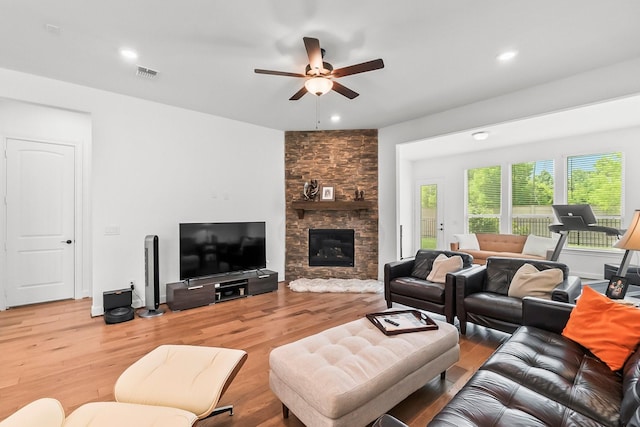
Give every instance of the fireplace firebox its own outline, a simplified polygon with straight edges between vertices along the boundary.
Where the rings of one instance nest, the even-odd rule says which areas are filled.
[[[309,266],[329,266],[354,267],[354,229],[309,229]]]

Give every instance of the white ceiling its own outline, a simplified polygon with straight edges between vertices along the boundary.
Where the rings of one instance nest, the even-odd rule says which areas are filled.
[[[209,0],[0,0],[0,67],[7,68],[164,103],[281,130],[379,128],[627,60],[640,57],[640,0],[561,0],[347,0],[255,0],[233,1]],[[325,60],[338,68],[382,57],[385,69],[341,78],[339,82],[361,94],[353,101],[333,92],[318,98],[308,93],[299,101],[288,100],[303,84],[302,79],[254,74],[254,67],[302,73],[307,62],[302,36],[318,37],[326,53]],[[135,77],[136,63],[159,71],[159,77],[152,81]],[[517,49],[520,55],[510,64],[498,64],[495,56],[507,49]],[[129,64],[118,55],[121,47],[137,49],[140,59]],[[328,120],[335,113],[343,118],[337,125]],[[47,31],[47,24],[59,27],[59,32]]]

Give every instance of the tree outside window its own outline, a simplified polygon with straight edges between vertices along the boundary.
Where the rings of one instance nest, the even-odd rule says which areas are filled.
[[[552,206],[554,202],[554,165],[552,159],[539,161],[513,164],[511,177],[512,187],[511,201],[512,205],[512,234],[527,235],[531,234],[549,237],[550,233],[548,226],[553,222],[553,215]]]
[[[499,233],[500,229],[501,195],[501,166],[492,166],[467,170],[467,207],[468,233]]]
[[[623,188],[622,173],[622,152],[574,156],[567,157],[567,204],[590,204],[598,220],[598,225],[620,229],[622,222],[622,192]],[[570,232],[568,240],[568,246],[587,248],[611,248],[617,239],[613,236],[607,236],[602,232]]]

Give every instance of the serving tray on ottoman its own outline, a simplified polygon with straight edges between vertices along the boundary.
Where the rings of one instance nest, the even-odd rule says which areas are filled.
[[[307,427],[325,426],[340,427],[364,426],[375,420],[439,374],[444,379],[446,370],[459,360],[458,330],[446,322],[436,322],[439,329],[387,336],[365,317],[276,348],[271,351],[269,361],[270,366],[269,379],[271,389],[283,404],[283,414],[286,418],[291,410]]]

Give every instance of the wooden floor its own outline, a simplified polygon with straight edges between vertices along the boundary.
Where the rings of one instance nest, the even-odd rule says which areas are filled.
[[[280,403],[270,390],[268,383],[268,355],[273,348],[386,308],[383,295],[377,294],[320,294],[292,292],[281,282],[279,291],[179,312],[167,311],[162,317],[144,319],[137,317],[132,321],[106,326],[102,317],[90,318],[91,300],[66,301],[15,308],[0,313],[0,420],[29,402],[41,397],[52,397],[60,400],[68,414],[86,401],[113,401],[113,387],[117,378],[127,366],[160,344],[184,344],[239,348],[249,352],[248,360],[219,403],[235,405],[235,416],[223,414],[199,423],[200,427],[223,426],[303,426],[293,414],[286,421],[282,417]],[[435,378],[388,412],[412,426],[424,426],[461,387],[507,335],[480,327],[469,326],[466,337],[461,337],[461,359],[448,372],[446,382]]]

